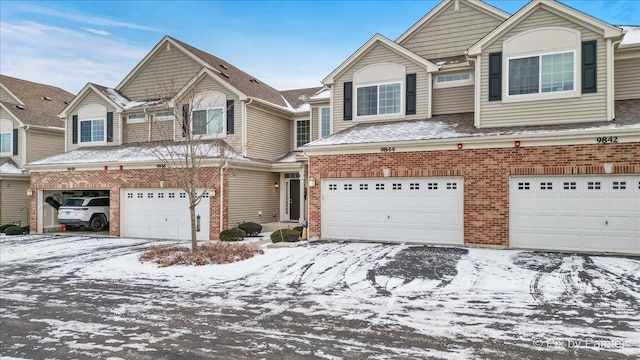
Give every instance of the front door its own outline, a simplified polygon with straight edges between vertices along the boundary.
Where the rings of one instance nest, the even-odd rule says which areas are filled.
[[[300,218],[300,180],[296,179],[291,179],[289,185],[289,219],[298,221]]]

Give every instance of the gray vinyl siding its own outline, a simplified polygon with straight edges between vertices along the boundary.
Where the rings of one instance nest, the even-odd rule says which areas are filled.
[[[278,190],[274,188],[274,182],[279,180],[278,174],[268,172],[264,172],[245,170],[231,170],[229,173],[229,198],[228,206],[229,226],[232,227],[241,222],[247,222],[266,223],[276,221],[279,214],[279,194]],[[261,217],[259,214],[260,210],[262,213]]]
[[[433,115],[474,112],[474,85],[467,85],[469,86],[451,87],[449,88],[433,89],[433,109],[432,111]]]
[[[208,91],[216,91],[225,94],[227,100],[234,100],[234,134],[227,134],[224,138],[227,143],[235,149],[238,153],[242,153],[242,105],[238,96],[210,77],[206,77],[198,84],[195,86],[193,94]],[[182,117],[181,110],[182,106],[181,105],[173,111],[176,115],[175,128],[177,141],[185,138],[182,135]],[[184,99],[183,103],[193,103],[193,98],[189,99]]]
[[[367,66],[380,63],[394,63],[406,66],[406,73],[416,73],[417,85],[416,114],[407,116],[400,114],[397,120],[424,118],[428,116],[428,95],[429,87],[428,74],[424,68],[410,61],[383,45],[377,44],[356,63],[347,69],[336,79],[334,87],[334,104],[332,117],[333,125],[333,134],[349,127],[359,122],[353,120],[347,121],[343,121],[344,82],[353,81],[353,76],[355,72]],[[355,103],[357,97],[353,97]]]
[[[14,223],[19,221],[23,227],[29,224],[28,217],[29,219],[29,199],[26,192],[29,187],[29,177],[23,180],[5,179],[0,180],[0,224]]]
[[[620,60],[615,60],[614,69],[615,74],[614,78],[615,84],[615,100],[640,99],[640,57]]]
[[[293,137],[292,124],[293,122],[286,118],[264,110],[257,106],[249,105],[247,109],[247,155],[254,158],[272,160],[277,158],[292,150],[292,141]]]
[[[127,84],[119,90],[123,94],[131,100],[136,101],[161,98],[166,97],[170,97],[183,87],[202,67],[199,63],[172,45],[168,51],[166,47],[159,51],[134,78],[129,80]]]
[[[51,156],[63,153],[64,151],[64,133],[55,133],[30,130],[26,132],[26,147],[27,145],[26,162],[29,163]]]
[[[79,144],[73,144],[73,121],[72,123],[73,115],[78,115],[78,110],[87,105],[95,104],[99,104],[107,107],[107,112],[113,112],[113,142],[107,143],[107,146],[115,146],[121,144],[121,116],[112,105],[105,100],[99,95],[92,91],[90,91],[67,116],[65,120],[66,125],[66,136],[67,150],[70,151],[79,148]]]
[[[463,55],[466,50],[501,23],[499,19],[460,1],[459,11],[455,11],[453,2],[437,16],[413,33],[413,35],[402,41],[400,45],[427,59],[435,59],[453,56]]]
[[[602,121],[606,120],[606,57],[605,41],[597,34],[589,30],[543,9],[539,9],[502,37],[483,50],[482,57],[481,79],[475,81],[481,81],[481,116],[480,127],[557,124]],[[598,40],[597,51],[597,93],[582,94],[579,98],[571,98],[505,103],[501,101],[488,101],[488,75],[489,53],[502,51],[502,41],[523,31],[550,26],[566,27],[579,30],[582,36],[582,41]],[[503,77],[506,76],[506,70],[503,64]],[[580,67],[580,61],[575,65]]]

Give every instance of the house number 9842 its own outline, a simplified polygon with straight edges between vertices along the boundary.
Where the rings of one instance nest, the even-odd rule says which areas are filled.
[[[618,137],[599,137],[597,138],[596,139],[597,143],[603,144],[614,143],[618,143]]]
[[[395,152],[395,147],[381,147],[380,150],[381,152],[386,153]]]

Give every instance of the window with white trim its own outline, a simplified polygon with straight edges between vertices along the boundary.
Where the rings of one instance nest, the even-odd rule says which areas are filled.
[[[357,108],[357,116],[383,115],[388,114],[400,114],[401,110],[401,82],[396,83],[380,84],[368,86],[363,86],[357,87],[356,94]]]
[[[435,76],[434,88],[442,88],[463,86],[474,85],[473,77],[471,72],[463,72],[461,73],[453,73],[443,74]]]
[[[223,133],[224,129],[224,108],[222,107],[213,108],[204,110],[196,110],[192,112],[192,135],[217,135]]]
[[[168,111],[161,111],[155,112],[155,120],[159,121],[168,120],[173,120],[175,117],[174,112],[170,110]]]
[[[145,122],[146,120],[146,114],[144,113],[134,113],[132,114],[128,114],[127,117],[127,123],[131,124],[132,123],[138,123]]]
[[[576,54],[574,50],[567,52],[539,55],[517,58],[510,58],[508,62],[508,92],[509,96],[515,96],[520,95],[572,91],[576,89],[575,79],[576,59]]]
[[[11,153],[12,151],[12,132],[4,132],[0,133],[0,153]]]
[[[300,147],[310,142],[310,120],[296,120],[296,147]]]
[[[320,138],[322,138],[330,135],[331,122],[330,115],[330,107],[322,107],[319,109],[320,117],[319,115],[320,121]]]
[[[80,129],[80,143],[96,143],[105,141],[106,125],[105,119],[88,119],[79,121]]]

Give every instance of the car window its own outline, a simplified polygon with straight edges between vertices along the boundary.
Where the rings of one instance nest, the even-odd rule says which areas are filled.
[[[107,198],[99,198],[97,199],[93,199],[89,202],[88,206],[109,206],[109,199]]]
[[[74,207],[78,206],[82,206],[84,199],[72,198],[71,199],[67,199],[63,205],[62,206]]]

